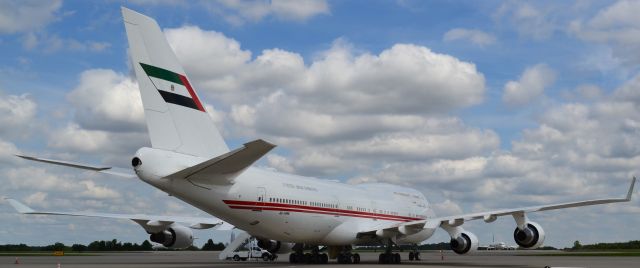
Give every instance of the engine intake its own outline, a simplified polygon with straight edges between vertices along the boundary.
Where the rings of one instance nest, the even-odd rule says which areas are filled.
[[[517,227],[514,231],[514,240],[520,247],[525,248],[537,248],[539,247],[544,243],[545,235],[544,231],[540,225],[534,222],[528,222],[525,228],[521,230]]]
[[[450,244],[451,248],[455,253],[460,254],[466,254],[472,251],[476,251],[478,247],[479,243],[477,237],[473,233],[467,232],[462,232],[456,238],[451,237]]]
[[[150,241],[161,244],[168,248],[187,248],[193,244],[193,234],[190,228],[174,224],[167,229],[157,233],[150,234]]]
[[[259,239],[257,245],[261,248],[268,251],[273,254],[280,254],[289,253],[294,245],[295,244],[278,241],[266,239]]]

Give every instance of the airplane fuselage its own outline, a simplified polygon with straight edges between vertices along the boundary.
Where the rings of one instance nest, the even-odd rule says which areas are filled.
[[[374,229],[379,226],[388,226],[389,222],[398,223],[433,218],[435,215],[424,195],[415,189],[388,184],[372,183],[353,185],[332,181],[277,172],[272,170],[250,167],[229,184],[207,184],[182,178],[176,179],[165,177],[183,166],[194,165],[207,159],[157,149],[143,148],[135,156],[142,158],[142,165],[136,168],[136,172],[140,179],[202,210],[258,237],[286,242],[305,243],[320,243],[326,245],[344,245],[371,242],[372,237],[356,237],[357,230]],[[425,228],[422,232],[405,236],[398,240],[399,243],[417,243],[425,240],[431,236],[436,229]],[[146,166],[155,167],[150,171]]]

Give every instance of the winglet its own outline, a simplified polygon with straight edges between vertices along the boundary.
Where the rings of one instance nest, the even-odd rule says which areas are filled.
[[[22,214],[28,214],[36,212],[31,208],[24,204],[14,199],[9,198],[5,198],[13,208],[17,211]]]
[[[636,179],[635,175],[632,179],[632,181],[628,192],[626,198],[627,201],[630,201],[631,200],[631,196],[632,196],[636,180]]]

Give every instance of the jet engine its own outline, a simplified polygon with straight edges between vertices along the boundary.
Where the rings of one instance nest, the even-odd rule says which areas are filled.
[[[270,253],[277,254],[283,254],[291,252],[292,247],[296,244],[266,239],[260,239],[259,238],[257,246],[261,248],[270,252]]]
[[[543,243],[545,238],[545,233],[541,226],[534,222],[528,222],[523,230],[516,228],[514,231],[514,239],[516,243],[520,246],[524,248],[536,248],[540,247]]]
[[[456,238],[451,237],[450,244],[451,248],[455,253],[460,254],[466,254],[473,251],[477,250],[479,242],[476,236],[472,233],[464,231],[460,233]]]
[[[168,228],[164,230],[157,233],[150,233],[150,240],[156,243],[162,244],[164,246],[168,248],[187,248],[193,244],[193,234],[191,229],[177,224],[173,224]]]

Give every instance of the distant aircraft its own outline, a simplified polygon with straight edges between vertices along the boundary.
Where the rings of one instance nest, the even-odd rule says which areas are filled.
[[[539,224],[530,220],[527,215],[532,212],[629,201],[635,184],[633,179],[626,197],[619,199],[602,199],[488,211],[476,213],[437,217],[428,201],[422,193],[412,188],[380,183],[352,185],[256,168],[251,165],[276,146],[260,139],[245,143],[241,148],[230,150],[218,131],[155,20],[126,8],[122,8],[132,63],[138,82],[145,113],[145,117],[152,146],[139,149],[131,161],[134,173],[124,174],[106,166],[97,166],[21,155],[25,159],[127,177],[135,177],[218,218],[193,218],[145,215],[126,215],[99,213],[35,211],[14,200],[8,200],[19,212],[27,214],[65,215],[131,219],[142,226],[153,241],[172,249],[190,246],[194,238],[191,229],[219,227],[226,222],[258,238],[260,247],[274,253],[294,252],[289,255],[290,263],[327,263],[329,258],[336,259],[338,263],[360,263],[360,256],[351,252],[352,245],[378,243],[386,245],[386,251],[379,255],[379,263],[401,263],[400,255],[393,252],[393,245],[404,244],[415,245],[431,237],[439,227],[451,236],[450,246],[457,254],[465,254],[478,249],[478,240],[475,235],[461,227],[467,221],[480,219],[491,223],[501,216],[512,216],[516,224],[514,235],[515,243],[524,248],[537,248],[545,240],[545,233]],[[319,246],[326,246],[328,253],[322,253]],[[305,245],[314,247],[305,253]],[[411,251],[408,259],[415,255],[417,251]],[[177,223],[190,223],[189,228]]]

